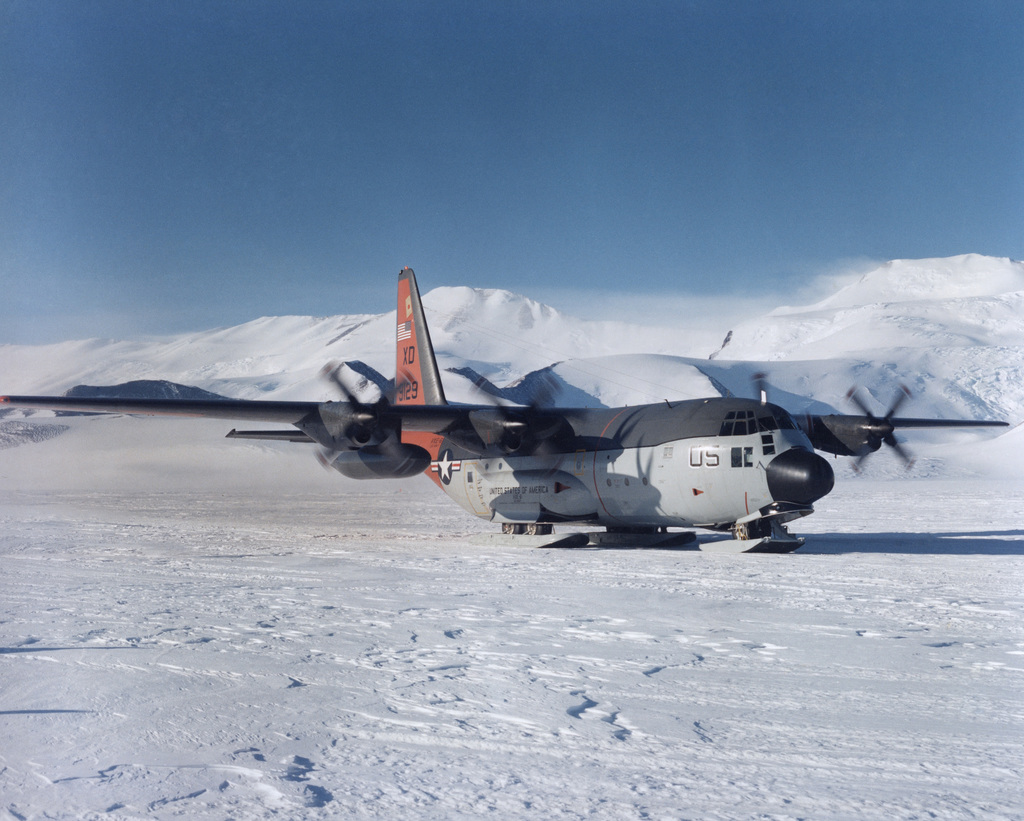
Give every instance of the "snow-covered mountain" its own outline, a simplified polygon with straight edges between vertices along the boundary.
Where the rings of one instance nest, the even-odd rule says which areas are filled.
[[[379,315],[344,315],[325,317],[264,317],[238,326],[176,336],[123,340],[93,339],[38,346],[0,346],[0,382],[5,393],[61,393],[77,384],[110,385],[133,380],[165,380],[198,387],[236,398],[285,399],[335,399],[333,388],[318,374],[325,363],[336,361],[359,361],[388,376],[394,373],[395,313]],[[424,302],[440,367],[444,370],[468,368],[498,384],[508,384],[557,361],[628,353],[647,354],[694,353],[678,347],[688,337],[671,329],[607,321],[592,321],[563,314],[534,300],[505,291],[446,287],[427,292]],[[445,386],[459,395],[461,379],[453,376]]]
[[[778,360],[848,358],[854,353],[875,356],[896,349],[918,348],[941,349],[983,347],[1019,347],[1024,339],[1024,262],[973,255],[940,259],[890,261],[810,307],[779,307],[767,315],[734,328],[727,343],[714,355],[721,358]]]
[[[766,371],[772,399],[795,412],[855,412],[844,398],[851,385],[860,385],[883,414],[901,383],[910,387],[915,399],[900,410],[903,415],[1003,419],[1016,426],[1024,420],[1024,263],[976,255],[888,262],[814,305],[781,308],[735,327],[719,351],[707,351],[704,337],[688,336],[681,329],[581,319],[507,291],[465,288],[436,288],[425,295],[424,303],[449,399],[480,402],[480,391],[472,385],[481,375],[509,398],[522,401],[534,373],[547,371],[556,404],[608,406],[732,393],[752,396],[751,374]],[[387,314],[320,317],[265,317],[239,326],[177,336],[128,340],[83,340],[43,346],[0,346],[0,391],[7,393],[61,393],[77,385],[111,385],[138,380],[165,380],[239,398],[318,400],[337,397],[319,372],[330,361],[356,362],[353,387],[373,394],[394,369],[394,312]]]
[[[765,369],[790,392],[829,402],[826,396],[841,397],[849,384],[862,384],[875,398],[883,411],[899,382],[909,385],[915,396],[915,409],[944,416],[995,417],[1018,423],[1024,418],[1024,263],[972,254],[944,259],[890,261],[812,306],[778,308],[766,316],[733,329],[726,344],[712,356],[717,360],[766,360]]]

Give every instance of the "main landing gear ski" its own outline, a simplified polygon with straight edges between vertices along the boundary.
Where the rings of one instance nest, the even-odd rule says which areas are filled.
[[[689,531],[670,532],[667,528],[610,528],[604,531],[555,533],[551,524],[503,524],[501,533],[485,533],[471,539],[475,544],[530,548],[567,548],[697,550],[705,552],[729,554],[748,553],[789,553],[804,545],[804,539],[790,535],[778,518],[760,518],[754,521],[736,524],[733,529],[734,538],[712,539],[698,542],[696,534]]]

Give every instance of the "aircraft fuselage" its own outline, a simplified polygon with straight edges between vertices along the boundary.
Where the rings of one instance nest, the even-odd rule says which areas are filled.
[[[497,450],[481,456],[446,438],[435,444],[437,457],[431,464],[432,477],[455,502],[476,516],[505,524],[538,523],[590,523],[613,528],[703,527],[727,528],[743,517],[776,514],[783,503],[792,511],[810,512],[811,503],[831,490],[833,478],[828,462],[815,454],[807,437],[780,407],[742,399],[710,399],[601,410],[578,409],[561,411],[573,431],[571,450],[558,451],[541,447],[529,455],[504,454]]]

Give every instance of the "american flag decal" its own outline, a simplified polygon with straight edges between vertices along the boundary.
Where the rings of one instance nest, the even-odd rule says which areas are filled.
[[[410,320],[403,323],[398,323],[397,328],[397,339],[399,342],[411,339],[412,333],[412,324]]]

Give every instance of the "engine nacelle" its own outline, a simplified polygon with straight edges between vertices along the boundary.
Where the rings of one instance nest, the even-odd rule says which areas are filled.
[[[881,446],[884,436],[892,432],[891,426],[880,429],[878,423],[873,424],[867,417],[833,415],[809,417],[809,422],[805,430],[815,449],[843,456],[854,456],[869,451],[877,451]]]
[[[388,479],[412,477],[426,471],[431,461],[430,453],[420,446],[404,443],[390,442],[383,445],[365,447],[358,450],[341,452],[331,463],[332,467],[347,477],[355,479]]]
[[[329,450],[352,450],[381,445],[389,436],[393,435],[392,431],[382,428],[374,414],[364,409],[356,408],[349,402],[328,402],[320,405],[316,414],[311,414],[295,425],[318,443]]]
[[[469,411],[469,420],[485,451],[490,447],[496,447],[506,454],[526,455],[533,452],[540,443],[571,432],[560,415],[543,413],[534,408],[490,408]],[[470,449],[475,449],[471,444]]]

